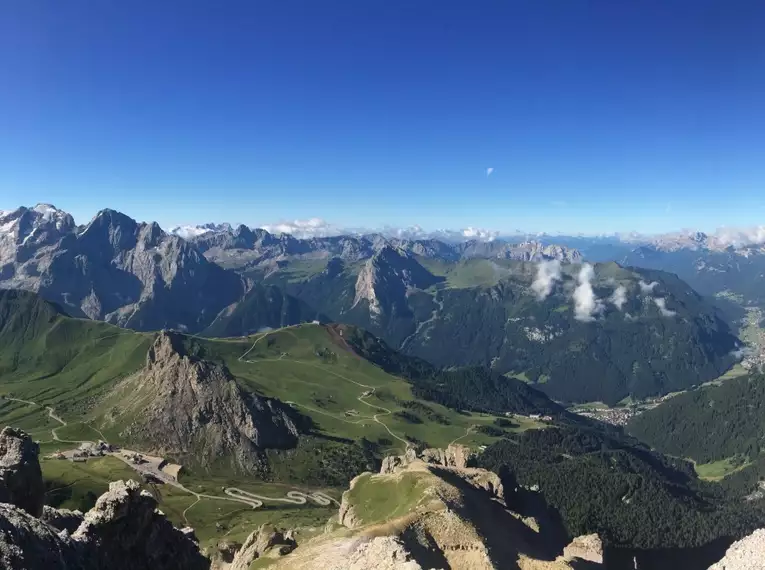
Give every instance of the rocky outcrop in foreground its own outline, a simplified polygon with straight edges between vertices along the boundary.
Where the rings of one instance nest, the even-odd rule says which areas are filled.
[[[272,527],[264,525],[257,530],[250,534],[242,546],[235,555],[228,570],[248,570],[253,561],[261,557],[267,553],[276,556],[282,556],[290,553],[298,546],[291,531],[282,532]]]
[[[592,568],[603,567],[598,559],[597,536],[578,539],[564,554],[565,540],[561,542],[557,530],[549,528],[545,521],[536,521],[510,510],[504,500],[504,491],[497,474],[471,467],[473,455],[467,447],[455,445],[444,450],[430,449],[417,453],[412,448],[403,456],[385,458],[380,474],[365,473],[353,479],[350,489],[344,494],[337,520],[343,527],[329,525],[326,533],[296,548],[294,552],[275,561],[273,568],[280,570],[306,570],[316,568],[339,570],[358,570],[370,568],[409,570],[444,568],[486,570],[513,568],[523,570],[562,570],[587,567]]]
[[[145,369],[118,388],[113,396],[122,408],[130,411],[136,420],[120,435],[162,455],[171,455],[205,467],[225,461],[233,471],[244,474],[265,470],[264,450],[292,448],[297,444],[299,415],[289,407],[276,400],[261,397],[242,390],[226,367],[190,356],[184,350],[182,338],[178,334],[162,331],[148,352]]]
[[[765,529],[759,529],[750,535],[732,544],[728,549],[723,559],[711,566],[709,570],[761,570],[765,569]]]
[[[7,426],[0,433],[0,502],[13,504],[34,516],[42,515],[44,494],[45,490],[38,458],[39,452],[39,446],[34,442],[22,431]]]
[[[0,568],[8,570],[174,570],[181,568],[188,570],[208,570],[210,561],[200,554],[197,544],[183,532],[175,528],[157,508],[157,501],[147,492],[141,491],[138,483],[118,481],[110,484],[109,491],[100,497],[93,509],[87,512],[74,532],[70,534],[68,525],[79,518],[77,512],[42,509],[43,492],[35,496],[36,481],[32,478],[31,484],[24,488],[19,484],[12,486],[16,493],[4,496],[18,497],[19,503],[0,503]],[[0,465],[4,465],[3,482],[16,481],[15,476],[23,468],[34,474],[40,471],[36,446],[24,432],[7,428],[0,435]],[[36,518],[21,505],[37,510],[37,504],[44,518]],[[6,465],[18,466],[7,470]],[[9,471],[14,477],[6,477]]]

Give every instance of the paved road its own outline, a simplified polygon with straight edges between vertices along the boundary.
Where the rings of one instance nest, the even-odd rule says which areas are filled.
[[[250,493],[236,488],[225,488],[224,493],[228,496],[210,495],[196,492],[186,487],[160,469],[159,465],[162,458],[153,457],[134,451],[122,448],[120,451],[104,452],[104,455],[112,456],[122,461],[141,475],[148,475],[156,479],[194,496],[198,499],[183,512],[184,519],[187,523],[186,513],[202,499],[231,501],[246,505],[254,509],[263,506],[263,501],[284,502],[296,504],[306,504],[308,497],[320,506],[328,506],[332,503],[339,504],[336,500],[321,492],[307,494],[299,491],[290,491],[286,493],[286,497],[272,497]],[[61,424],[60,426],[51,430],[53,439],[61,443],[82,444],[95,444],[92,440],[64,440],[58,437],[56,430],[69,424],[57,415],[52,407],[46,407],[49,417]],[[143,463],[135,463],[128,457],[137,453],[141,454],[147,460]],[[34,402],[15,398],[4,397],[6,400],[15,401],[38,407],[44,407]]]

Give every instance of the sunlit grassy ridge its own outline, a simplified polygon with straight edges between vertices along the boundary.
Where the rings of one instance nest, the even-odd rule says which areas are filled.
[[[371,441],[381,442],[384,447],[399,451],[405,447],[405,440],[423,442],[430,446],[444,446],[456,439],[467,444],[488,443],[492,438],[474,431],[470,427],[490,424],[497,417],[486,414],[461,413],[432,402],[419,401],[412,394],[411,385],[404,379],[391,375],[354,353],[334,328],[322,325],[305,324],[241,339],[214,339],[188,338],[188,351],[206,359],[223,362],[242,385],[256,393],[292,403],[300,412],[311,417],[318,431],[328,435],[356,439],[363,437]]]

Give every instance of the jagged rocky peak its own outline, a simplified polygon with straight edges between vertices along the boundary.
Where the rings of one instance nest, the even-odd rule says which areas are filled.
[[[290,553],[298,546],[292,531],[282,531],[268,525],[263,525],[248,536],[241,548],[236,552],[230,565],[226,570],[248,570],[256,559],[269,555],[283,556]]]
[[[546,245],[538,241],[526,241],[518,243],[507,242],[500,240],[488,242],[472,240],[458,246],[462,259],[479,258],[495,258],[525,261],[535,261],[556,260],[566,263],[579,263],[584,258],[578,250],[564,246],[552,244]]]
[[[242,473],[263,472],[266,468],[264,450],[292,448],[296,445],[303,418],[288,406],[276,400],[257,396],[242,389],[225,366],[209,362],[187,354],[180,334],[164,331],[158,334],[147,355],[146,367],[138,374],[127,380],[110,396],[134,414],[135,420],[122,432],[122,437],[152,449],[159,454],[175,456],[203,467],[224,463],[232,470]]]
[[[245,285],[239,276],[209,262],[195,246],[179,237],[165,233],[156,222],[140,223],[115,210],[101,210],[82,230],[75,231],[73,219],[63,224],[68,229],[65,235],[26,240],[17,245],[15,237],[0,233],[0,281],[3,287],[36,291],[44,298],[62,305],[70,315],[108,321],[121,326],[143,330],[157,330],[164,327],[181,328],[195,332],[207,327],[222,309],[241,297]],[[53,219],[57,216],[42,210],[34,216]]]
[[[208,570],[210,563],[199,551],[198,546],[187,534],[175,528],[157,509],[157,502],[149,492],[141,491],[138,482],[110,482],[109,491],[100,497],[93,508],[85,514],[46,507],[42,509],[45,491],[41,477],[36,445],[23,431],[6,428],[0,434],[0,551],[0,568],[7,570],[162,570],[188,569],[193,570]]]
[[[121,250],[132,249],[135,245],[137,240],[138,224],[135,220],[120,212],[110,209],[100,210],[87,226],[80,232],[79,241],[84,244],[96,248],[102,248],[108,244],[111,248],[111,253]]]
[[[24,431],[6,426],[0,433],[0,502],[11,503],[23,509],[34,516],[38,516],[42,513],[44,494],[45,490],[38,458],[39,452],[39,447]]]
[[[75,222],[71,215],[48,204],[39,204],[32,208],[22,207],[12,211],[0,212],[0,264],[15,261],[24,261],[40,248],[56,244],[63,238],[73,233],[75,229]]]
[[[405,303],[406,294],[412,289],[425,289],[441,280],[432,274],[403,249],[388,244],[366,261],[357,278],[355,288],[354,306],[365,300],[368,304],[370,313],[374,316],[378,316],[386,312],[392,305]]]

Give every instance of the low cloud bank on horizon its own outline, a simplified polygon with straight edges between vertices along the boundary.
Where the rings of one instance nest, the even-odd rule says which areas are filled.
[[[765,244],[765,225],[742,228],[734,228],[722,227],[709,234],[690,230],[653,234],[645,234],[634,232],[590,234],[557,232],[527,232],[520,230],[495,230],[473,226],[456,229],[442,229],[428,230],[418,225],[404,227],[384,226],[375,228],[369,227],[345,227],[328,222],[321,218],[316,217],[303,220],[297,219],[250,226],[264,229],[272,233],[292,235],[297,238],[328,237],[349,234],[355,235],[381,233],[385,235],[411,239],[424,239],[431,238],[451,240],[466,239],[479,239],[487,241],[500,238],[529,239],[560,236],[588,238],[609,238],[628,243],[649,243],[670,240],[693,247],[707,246],[722,248],[730,246],[738,247]],[[185,231],[195,234],[194,229],[203,226],[174,226],[171,231],[181,234]]]

